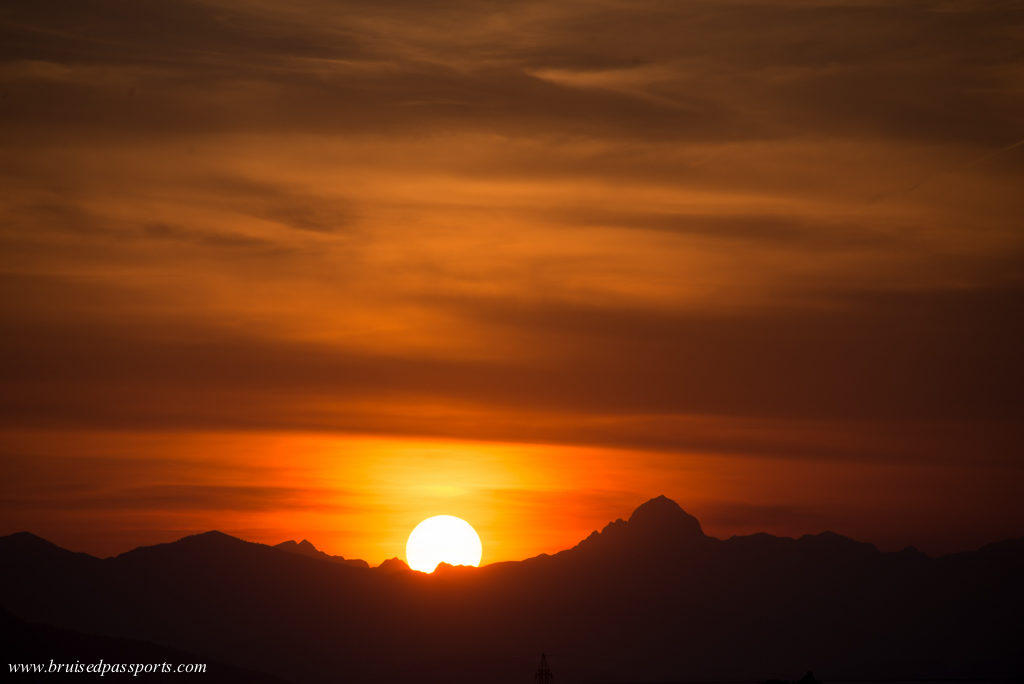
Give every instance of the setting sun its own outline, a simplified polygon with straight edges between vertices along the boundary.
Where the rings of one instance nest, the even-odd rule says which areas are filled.
[[[418,524],[410,534],[406,547],[406,560],[411,569],[428,573],[433,572],[439,563],[444,562],[453,565],[463,565],[478,566],[482,556],[482,546],[479,536],[470,524],[460,518],[448,515],[439,515],[427,519]]]

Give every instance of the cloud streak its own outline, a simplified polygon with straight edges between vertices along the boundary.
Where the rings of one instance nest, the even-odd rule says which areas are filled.
[[[0,16],[0,267],[0,422],[5,429],[190,434],[224,431],[353,434],[652,453],[668,478],[687,454],[796,462],[811,482],[816,464],[896,464],[942,468],[978,463],[970,496],[995,517],[1005,500],[980,496],[995,469],[1020,467],[1024,257],[1022,180],[1021,10],[1019,3],[766,1],[473,3],[329,2],[48,0],[11,5]],[[284,490],[210,480],[196,495],[173,489],[191,480],[144,473],[117,498],[127,508],[142,500],[244,513],[262,499],[284,509],[320,497],[305,481]],[[917,504],[932,511],[943,504],[938,494]],[[748,501],[769,515],[778,501]]]

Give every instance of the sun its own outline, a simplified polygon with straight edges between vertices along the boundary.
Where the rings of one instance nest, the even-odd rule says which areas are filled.
[[[444,562],[453,565],[463,565],[478,566],[482,556],[482,544],[479,536],[469,523],[457,517],[448,515],[439,515],[424,520],[415,527],[409,536],[406,547],[406,559],[410,568],[427,573],[433,572],[439,563]]]

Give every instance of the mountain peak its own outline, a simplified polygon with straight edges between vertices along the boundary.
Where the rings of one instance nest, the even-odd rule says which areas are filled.
[[[701,537],[705,536],[698,520],[684,510],[674,501],[661,495],[646,502],[635,509],[628,522],[629,526],[635,529],[642,529],[670,533],[690,537]]]
[[[697,519],[684,511],[676,502],[664,496],[658,496],[639,506],[627,521],[619,519],[608,524],[599,532],[594,532],[573,549],[593,553],[601,553],[609,551],[635,553],[639,551],[660,553],[665,549],[679,549],[707,539]]]
[[[227,539],[242,541],[238,538],[220,531],[221,530],[210,530],[205,532],[188,535],[181,539],[189,539],[204,540],[219,541]]]
[[[175,541],[138,547],[113,557],[119,560],[130,559],[134,562],[144,558],[167,556],[177,556],[181,554],[207,558],[215,557],[224,557],[235,553],[242,549],[246,552],[262,546],[215,530],[185,536]]]
[[[291,553],[307,557],[326,560],[356,567],[368,567],[367,563],[360,559],[347,559],[342,556],[331,555],[318,549],[309,540],[303,539],[299,542],[289,540],[275,545],[274,548]]]
[[[6,536],[0,537],[0,551],[9,551],[19,553],[30,553],[42,556],[55,557],[60,556],[94,558],[88,554],[69,551],[39,536],[26,531],[22,531]]]
[[[125,555],[144,549],[161,548],[173,545],[191,548],[216,548],[237,546],[251,543],[217,530],[211,530],[185,536],[175,541],[138,547],[120,555]]]
[[[38,546],[56,546],[51,542],[30,532],[24,531],[20,531],[0,538],[3,542],[25,546],[29,545]]]
[[[275,548],[303,555],[318,557],[325,554],[316,548],[312,543],[305,539],[298,542],[294,540],[289,540],[275,545]]]
[[[378,567],[376,568],[385,572],[406,572],[410,570],[409,566],[403,561],[397,557],[393,557],[382,562]]]

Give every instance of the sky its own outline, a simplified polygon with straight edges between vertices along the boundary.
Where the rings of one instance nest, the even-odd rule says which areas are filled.
[[[894,550],[910,545],[938,555],[1024,533],[1024,3],[922,0],[547,0],[540,2],[253,0],[20,0],[0,5],[0,532],[28,530],[74,550],[107,555],[213,528],[266,544],[305,537],[327,552],[378,562],[404,553],[405,538],[418,521],[437,513],[463,516],[481,533],[485,563],[559,551],[660,493],[675,499],[716,537],[764,531],[789,536],[832,530]]]

